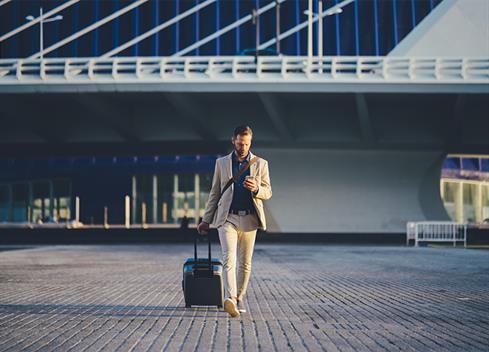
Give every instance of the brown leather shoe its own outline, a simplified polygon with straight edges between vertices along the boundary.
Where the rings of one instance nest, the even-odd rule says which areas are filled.
[[[228,298],[224,301],[224,310],[232,316],[230,317],[236,317],[240,316],[240,313],[237,308],[236,304],[232,299]]]

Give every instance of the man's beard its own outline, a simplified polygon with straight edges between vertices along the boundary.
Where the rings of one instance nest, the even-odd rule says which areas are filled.
[[[237,156],[241,159],[246,157],[248,155],[249,151],[248,149],[248,151],[244,150],[241,150],[241,151],[237,149],[235,149],[235,152]]]

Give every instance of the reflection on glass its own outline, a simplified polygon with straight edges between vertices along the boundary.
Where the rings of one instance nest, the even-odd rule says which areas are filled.
[[[10,193],[9,186],[7,185],[0,185],[0,222],[6,222],[10,220],[9,218],[10,200],[9,191]]]
[[[180,224],[184,216],[188,218],[189,223],[195,224],[203,215],[208,198],[212,180],[212,174],[205,174],[183,173],[185,174],[136,175],[136,209],[134,223],[142,223],[142,208],[144,203],[146,210],[146,223]],[[198,197],[195,196],[198,191]]]
[[[486,184],[482,185],[482,220],[488,223],[489,223],[489,184]]]
[[[480,181],[466,180],[442,179],[441,184],[441,192],[444,205],[448,215],[453,221],[457,221],[457,208],[459,213],[459,221],[470,223],[479,223],[484,222],[489,223],[489,184]]]
[[[450,218],[451,218],[454,222],[456,218],[455,209],[455,203],[456,195],[458,184],[454,182],[450,182],[446,181],[442,183],[443,187],[443,191],[442,191],[445,208]]]
[[[17,222],[22,222],[27,221],[27,213],[28,187],[27,183],[19,183],[13,184],[12,191],[12,221]]]
[[[469,184],[465,183],[464,185],[463,183],[463,198],[464,214],[464,218],[466,222],[470,223],[474,223],[475,221],[475,212],[474,201],[476,197],[475,196],[475,186],[477,186],[473,184]]]
[[[71,180],[67,179],[56,179],[54,180],[49,180],[22,182],[0,185],[0,221],[24,222],[28,221],[38,223],[64,221],[70,220],[71,216]]]

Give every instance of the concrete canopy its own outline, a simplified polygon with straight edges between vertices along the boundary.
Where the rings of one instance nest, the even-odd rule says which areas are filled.
[[[44,155],[156,154],[221,152],[228,149],[230,133],[235,126],[244,123],[252,125],[257,132],[254,140],[255,146],[279,148],[317,148],[391,150],[437,150],[453,153],[486,153],[489,147],[488,133],[489,99],[487,94],[441,93],[404,93],[260,92],[191,92],[155,92],[55,93],[25,94],[13,93],[0,95],[1,128],[0,133],[1,155],[5,157]]]
[[[266,205],[270,232],[374,232],[383,233],[404,232],[407,220],[449,220],[439,195],[439,181],[442,162],[447,153],[489,153],[489,106],[486,94],[408,93],[387,93],[219,92],[176,92],[114,92],[110,93],[72,93],[4,94],[0,96],[2,127],[0,134],[2,157],[23,157],[61,155],[136,155],[225,153],[230,150],[229,140],[234,126],[248,123],[255,130],[253,150],[269,161],[274,195]]]

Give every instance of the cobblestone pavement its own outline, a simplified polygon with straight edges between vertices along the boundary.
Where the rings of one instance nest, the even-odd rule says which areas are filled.
[[[258,243],[255,251],[252,276],[247,299],[248,312],[237,318],[230,318],[225,312],[212,308],[185,309],[181,287],[181,271],[184,258],[192,255],[192,246],[180,244],[89,246],[54,246],[0,252],[0,351],[210,351],[307,351],[489,351],[489,251],[458,248],[420,248],[359,246],[271,244]]]

